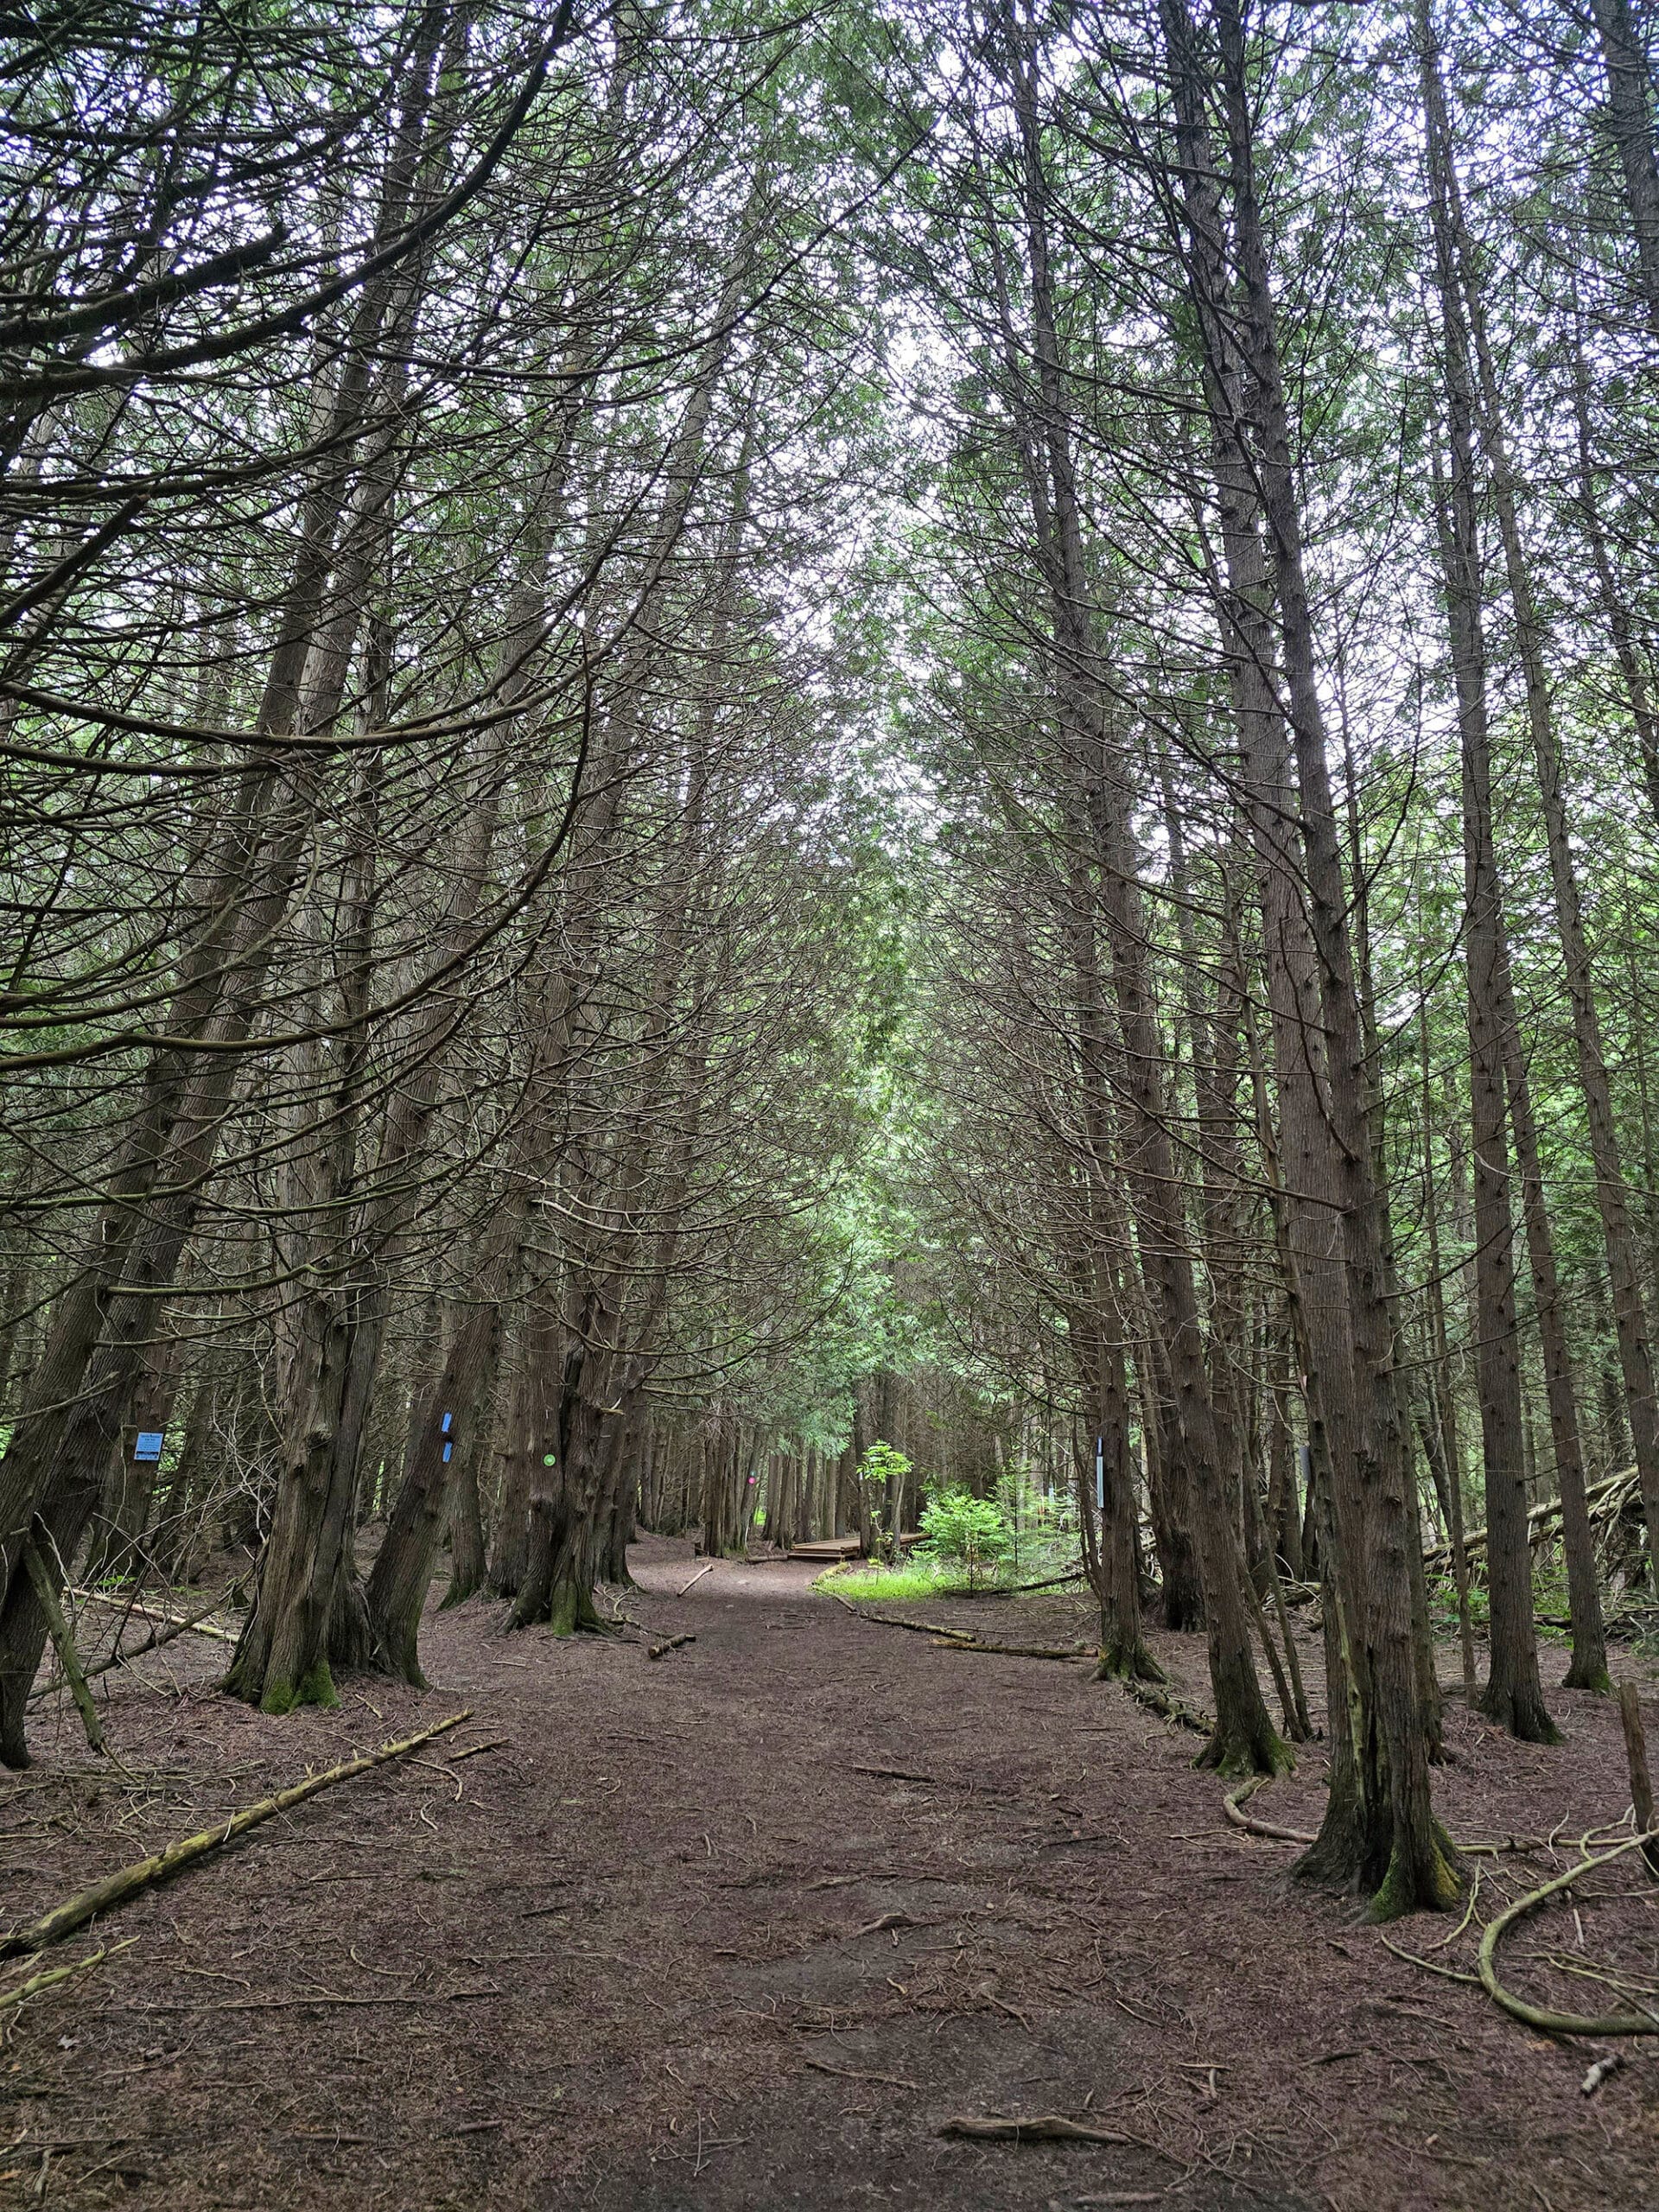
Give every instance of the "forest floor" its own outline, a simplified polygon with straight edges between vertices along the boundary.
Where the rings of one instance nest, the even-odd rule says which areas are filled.
[[[57,1696],[36,1707],[36,1766],[0,1786],[0,1865],[7,1919],[31,1916],[87,1880],[319,1766],[470,1706],[473,1720],[422,1754],[321,1795],[126,1907],[99,1934],[133,1946],[13,2014],[0,2064],[0,2202],[96,2207],[611,2207],[662,2212],[887,2205],[943,2212],[1117,2204],[1183,2208],[1541,2207],[1543,2212],[1659,2206],[1659,2054],[1639,2038],[1593,2096],[1580,2087],[1600,2046],[1532,2035],[1471,1990],[1394,1958],[1350,1905],[1287,1882],[1293,1848],[1230,1828],[1217,1779],[1192,1770],[1193,1743],[1080,1666],[952,1651],[864,1619],[809,1586],[810,1567],[721,1562],[694,1584],[690,1545],[651,1539],[633,1554],[639,1587],[613,1599],[639,1632],[613,1640],[503,1635],[483,1603],[431,1617],[425,1647],[431,1690],[348,1683],[340,1711],[270,1719],[212,1694],[225,1649],[188,1638],[106,1682],[112,1761],[93,1762]],[[1557,1693],[1561,1749],[1519,1747],[1454,1707],[1436,1801],[1458,1834],[1577,1833],[1619,1816],[1629,1796],[1610,1703]],[[1089,1620],[1073,1600],[938,1602],[916,1611],[1006,1640],[1070,1640]],[[1039,2113],[1079,2118],[1122,2140],[1008,2143],[942,2135],[950,2117]],[[1306,1826],[1318,1815],[1318,1745],[1269,1796],[1272,1818]],[[1154,1639],[1192,1696],[1203,1697],[1202,1639]],[[1415,1949],[1450,1931],[1420,1917],[1391,1932]],[[644,1639],[690,1631],[696,1639],[651,1662]]]

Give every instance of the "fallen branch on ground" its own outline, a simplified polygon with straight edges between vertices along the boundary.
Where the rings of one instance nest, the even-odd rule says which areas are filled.
[[[829,1593],[860,1619],[955,1642],[972,1642],[972,1631],[951,1627],[945,1624],[912,1621],[875,1611],[844,1597],[840,1592],[832,1590]]]
[[[156,1616],[157,1624],[136,1645],[123,1647],[96,1665],[85,1669],[85,1679],[89,1681],[113,1669],[162,1647],[188,1630],[219,1637],[224,1631],[203,1629],[201,1624],[210,1615],[220,1610],[224,1599],[215,1598],[198,1614],[181,1620],[169,1616]],[[70,1685],[65,1677],[60,1675],[30,1690],[30,1702]]]
[[[868,1923],[844,1932],[844,1940],[851,1940],[881,1932],[914,1926],[931,1926],[939,1924],[934,1920],[917,1920],[903,1910],[887,1911]]]
[[[65,1982],[130,1947],[137,1938],[130,1938],[112,1946],[105,1946],[71,1965],[47,1970],[34,1975],[0,1995],[0,2011],[13,2007],[49,1987]]]
[[[696,1640],[695,1633],[687,1632],[673,1636],[650,1646],[647,1652],[648,1659],[653,1661],[658,1660],[675,1649]]]
[[[803,2063],[809,2068],[838,2078],[896,2088],[919,2092],[922,2085],[906,2078],[880,2073],[846,2069],[819,2059],[806,2056]]]
[[[934,1639],[938,1648],[1050,1660],[1072,1661],[1094,1659],[1096,1654],[1090,1647],[1056,1647],[1016,1644],[957,1636],[948,1637],[940,1636]]]
[[[717,1560],[709,1560],[698,1568],[694,1573],[680,1588],[677,1594],[683,1598],[689,1591],[702,1577],[713,1571]]]
[[[958,2114],[944,2120],[937,2131],[939,2134],[967,2137],[971,2139],[1020,2141],[1078,2140],[1124,2145],[1135,2144],[1137,2139],[1119,2131],[1104,2129],[1055,2113],[1020,2118],[982,2117]]]
[[[188,1630],[213,1639],[234,1643],[239,1639],[236,1632],[204,1625],[207,1615],[219,1610],[226,1600],[219,1599],[200,1613],[185,1618],[162,1611],[132,1598],[118,1598],[94,1590],[72,1586],[68,1593],[79,1602],[95,1603],[130,1614],[138,1612],[170,1628],[175,1635]]]
[[[225,1823],[188,1837],[149,1858],[118,1869],[60,1904],[31,1925],[0,1936],[0,1957],[40,1949],[69,1934],[146,1888],[168,1878],[258,1824],[330,1787],[404,1756],[473,1716],[468,1707],[416,1734],[317,1774],[232,1815]]]

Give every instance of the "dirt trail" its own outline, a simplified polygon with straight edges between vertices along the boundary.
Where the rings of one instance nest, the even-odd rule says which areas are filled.
[[[118,1916],[132,1950],[26,2008],[0,2061],[0,2202],[148,2207],[639,2207],[644,2212],[889,2205],[944,2212],[1109,2202],[1255,2206],[1632,2208],[1658,2202],[1659,2058],[1637,2049],[1592,2100],[1579,2092],[1590,2050],[1528,2036],[1473,1993],[1397,1962],[1339,1904],[1286,1887],[1287,1849],[1228,1829],[1216,1780],[1191,1770],[1191,1745],[1079,1667],[954,1653],[861,1620],[808,1588],[811,1568],[721,1563],[679,1596],[696,1564],[687,1546],[652,1541],[636,1552],[638,1642],[502,1636],[481,1605],[432,1618],[424,1694],[358,1684],[339,1713],[270,1720],[210,1695],[213,1653],[168,1651],[111,1699],[111,1736],[132,1774],[94,1773],[66,1722],[30,1773],[0,1789],[0,1868],[10,1918],[320,1764],[470,1703],[479,1756],[391,1769],[317,1799]],[[1561,1694],[1564,1752],[1512,1747],[1461,1714],[1441,1797],[1452,1818],[1595,1817],[1621,1797],[1610,1716]],[[1128,2141],[1007,2145],[940,2136],[950,2115],[1055,2112],[1085,2117]],[[1064,1599],[1020,1609],[1021,1634],[1071,1635],[1079,1617]],[[1281,1802],[1305,1819],[1317,1802],[1317,1749]],[[1013,1609],[988,1603],[950,1611],[1007,1635]],[[1200,1688],[1201,1647],[1163,1639],[1185,1680]],[[652,1663],[645,1640],[690,1630],[696,1640]]]

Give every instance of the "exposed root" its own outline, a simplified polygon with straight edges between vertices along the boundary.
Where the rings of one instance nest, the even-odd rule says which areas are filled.
[[[1598,2037],[1659,2033],[1659,2012],[1628,2011],[1600,2015],[1578,2014],[1534,2005],[1506,1988],[1498,1977],[1496,1964],[1497,1948],[1504,1935],[1519,1922],[1544,1905],[1555,1894],[1633,1850],[1642,1849],[1655,1840],[1650,1833],[1637,1834],[1597,1857],[1589,1856],[1581,1842],[1580,1862],[1516,1900],[1493,1918],[1484,1933],[1477,1956],[1477,1978],[1497,2005],[1523,2024],[1546,2033]]]
[[[1200,1770],[1215,1771],[1224,1776],[1254,1775],[1266,1780],[1294,1769],[1294,1753],[1268,1725],[1260,1731],[1224,1732],[1217,1723],[1194,1763]]]
[[[1211,1719],[1198,1710],[1186,1705],[1166,1686],[1127,1675],[1118,1678],[1128,1695],[1171,1722],[1208,1738],[1213,1735],[1215,1724]]]
[[[1257,1773],[1224,1797],[1224,1805],[1226,1816],[1231,1824],[1245,1832],[1271,1840],[1310,1846],[1317,1840],[1311,1834],[1275,1825],[1244,1813],[1243,1806],[1273,1777]]]
[[[1439,1822],[1433,1822],[1427,1853],[1421,1863],[1408,1851],[1396,1828],[1393,1851],[1382,1881],[1371,1897],[1365,1916],[1374,1923],[1383,1923],[1421,1910],[1450,1911],[1464,1896],[1464,1882],[1458,1868],[1456,1847]]]

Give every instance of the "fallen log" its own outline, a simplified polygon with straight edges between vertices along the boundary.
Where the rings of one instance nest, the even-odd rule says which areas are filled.
[[[958,1642],[972,1642],[972,1631],[933,1623],[912,1621],[875,1611],[849,1599],[832,1589],[829,1593],[859,1618],[912,1632]]]
[[[1058,1647],[1016,1644],[975,1638],[959,1633],[952,1636],[935,1635],[934,1641],[936,1648],[1041,1659],[1065,1661],[1092,1660],[1097,1656],[1090,1646]]]
[[[118,1598],[103,1592],[71,1586],[67,1593],[78,1602],[97,1604],[130,1614],[137,1612],[167,1625],[174,1635],[188,1630],[212,1639],[233,1643],[238,1641],[237,1632],[207,1625],[207,1616],[220,1609],[225,1601],[222,1598],[196,1614],[183,1618],[130,1598]]]
[[[1132,1675],[1120,1677],[1123,1688],[1138,1701],[1171,1722],[1207,1737],[1214,1733],[1214,1723],[1207,1714],[1186,1705],[1166,1687]]]
[[[1604,1478],[1586,1489],[1586,1498],[1592,1521],[1608,1522],[1616,1519],[1627,1503],[1639,1501],[1640,1494],[1636,1469],[1630,1468]],[[1529,1546],[1535,1546],[1547,1540],[1551,1524],[1560,1519],[1561,1510],[1560,1499],[1554,1497],[1529,1510]],[[1450,1546],[1442,1543],[1424,1547],[1424,1563],[1431,1567],[1450,1565]],[[1464,1545],[1465,1555],[1485,1549],[1488,1532],[1484,1525],[1465,1535]]]
[[[118,1869],[54,1907],[36,1922],[0,1936],[0,1957],[42,1949],[149,1887],[170,1878],[254,1827],[325,1789],[404,1756],[472,1717],[468,1707],[416,1734],[327,1770],[238,1812],[223,1823],[186,1838],[146,1859]]]

